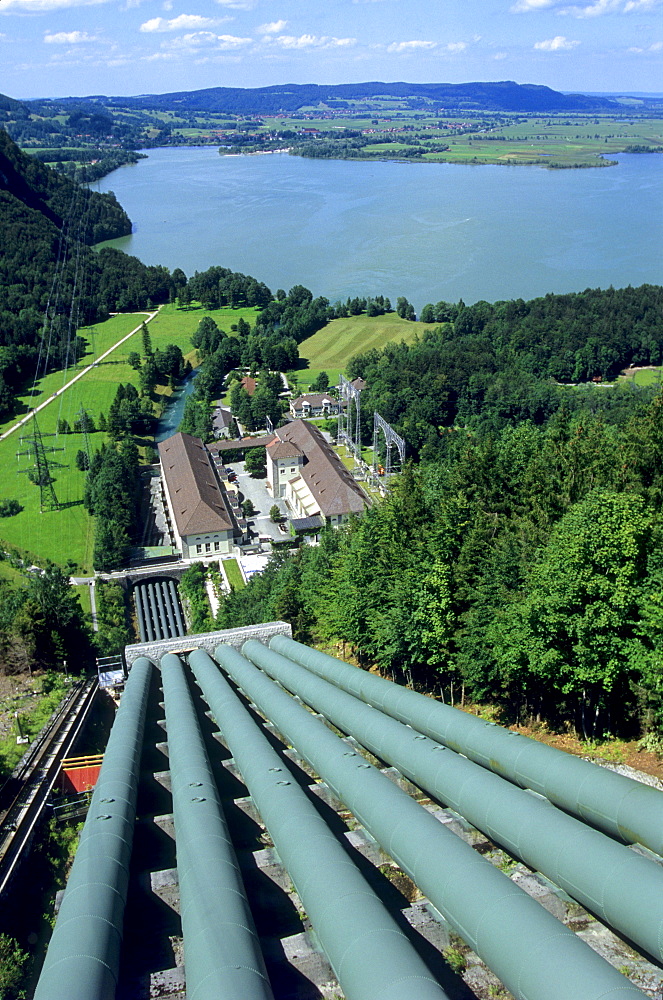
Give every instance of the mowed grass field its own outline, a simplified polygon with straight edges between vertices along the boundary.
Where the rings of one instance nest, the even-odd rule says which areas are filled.
[[[427,329],[433,329],[439,324],[426,324],[404,320],[393,313],[382,316],[368,317],[364,315],[333,320],[328,325],[300,344],[299,351],[302,360],[308,362],[308,367],[296,372],[301,388],[309,383],[323,370],[329,374],[332,385],[339,372],[344,372],[349,359],[355,354],[384,347],[386,343],[393,341],[411,343]]]
[[[70,559],[83,571],[91,571],[94,537],[93,522],[82,505],[85,476],[75,465],[76,452],[85,447],[82,434],[57,434],[58,420],[65,419],[72,427],[82,405],[92,416],[97,425],[101,413],[107,414],[120,383],[138,385],[140,375],[127,363],[130,352],[142,353],[142,335],[140,330],[62,394],[49,402],[37,417],[46,447],[56,449],[48,457],[61,466],[52,468],[55,492],[62,510],[40,512],[40,489],[30,482],[26,471],[34,465],[31,455],[16,455],[29,449],[29,438],[33,435],[32,420],[0,442],[0,499],[17,499],[25,509],[17,515],[0,520],[0,545],[18,547],[32,558],[49,559],[63,566]],[[78,372],[143,321],[144,313],[115,316],[104,323],[78,332],[88,343],[86,354],[76,367],[46,376],[36,385],[33,393],[22,396],[22,413],[48,399]],[[164,307],[148,326],[153,351],[175,342],[195,362],[195,352],[191,351],[190,338],[204,315],[210,315],[226,332],[242,316],[250,322],[255,320],[256,310],[248,309],[206,311],[201,308],[182,310],[173,305]],[[92,450],[100,449],[107,436],[97,430],[91,437]],[[0,426],[1,434],[16,422],[16,417]]]

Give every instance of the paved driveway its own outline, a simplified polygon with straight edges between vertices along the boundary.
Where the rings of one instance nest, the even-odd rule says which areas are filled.
[[[237,475],[237,484],[243,499],[250,499],[257,513],[248,519],[254,534],[276,540],[282,540],[288,536],[288,532],[283,533],[276,524],[271,521],[269,514],[271,507],[276,504],[285,519],[289,514],[284,500],[280,499],[275,500],[267,489],[266,479],[253,479],[245,470],[243,461],[238,463],[229,463],[227,467],[232,469]]]

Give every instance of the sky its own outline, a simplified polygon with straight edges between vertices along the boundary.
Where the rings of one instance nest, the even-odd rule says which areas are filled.
[[[102,94],[112,96],[191,90],[217,86],[255,87],[286,83],[337,83],[370,81],[449,82],[514,80],[519,83],[543,84],[562,91],[615,92],[663,92],[663,0],[387,0],[0,0],[0,92],[19,99]]]

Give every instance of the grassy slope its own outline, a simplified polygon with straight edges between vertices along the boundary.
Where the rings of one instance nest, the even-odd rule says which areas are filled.
[[[434,328],[437,324],[425,324],[404,320],[393,313],[378,317],[358,316],[335,320],[300,344],[300,356],[309,363],[306,371],[298,371],[300,385],[304,385],[322,370],[327,371],[331,378],[344,370],[348,361],[354,354],[375,348],[380,350],[388,341],[403,341],[410,343],[425,330]]]
[[[20,434],[30,434],[28,425],[0,443],[0,468],[4,469],[0,489],[0,498],[16,498],[25,508],[20,514],[0,521],[0,546],[4,543],[63,565],[70,558],[85,571],[91,568],[93,541],[93,523],[81,504],[85,475],[74,467],[76,452],[84,446],[82,434],[61,435],[47,439],[45,443],[62,450],[53,453],[52,458],[65,466],[53,469],[55,491],[59,502],[69,505],[58,511],[41,513],[39,509],[39,491],[19,469],[31,467],[28,455],[17,459],[16,452],[27,448],[20,441]],[[72,425],[81,406],[86,407],[97,423],[100,412],[107,413],[120,382],[138,385],[138,374],[126,361],[132,351],[142,352],[142,339],[139,331],[96,368],[89,372],[69,390],[46,406],[39,416],[39,424],[42,434],[55,434],[59,418],[65,419]],[[200,309],[180,310],[173,306],[166,306],[149,326],[153,350],[176,342],[186,353],[190,348],[190,338],[203,315],[211,315],[220,327],[228,330],[242,315],[250,321],[256,316],[253,309],[206,311]],[[142,313],[115,317],[91,330],[81,330],[80,334],[88,340],[88,352],[79,366],[83,367],[137,325],[142,320]],[[71,368],[66,377],[60,372],[48,376],[39,383],[33,396],[22,397],[33,406],[50,395],[76,373]],[[91,436],[92,449],[99,449],[106,436],[99,431]]]

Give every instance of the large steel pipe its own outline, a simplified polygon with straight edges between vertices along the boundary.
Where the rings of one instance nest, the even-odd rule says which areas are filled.
[[[207,653],[199,650],[190,654],[190,665],[225,739],[279,855],[290,875],[313,927],[348,1000],[443,1000],[447,995],[436,982],[412,946],[363,877],[325,822],[242,704]]]
[[[132,846],[141,753],[152,665],[146,658],[138,658],[133,664],[107,746],[102,767],[92,798],[53,934],[35,994],[35,1000],[114,1000],[116,987]]]
[[[538,903],[363,758],[234,649],[222,645],[214,652],[221,665],[333,790],[392,858],[396,861],[518,1000],[625,1000],[643,994]]]
[[[243,653],[275,679],[380,758],[395,766],[413,782],[450,806],[497,843],[545,875],[614,928],[633,940],[658,960],[663,960],[663,868],[555,808],[546,800],[521,789],[361,701],[257,641],[251,639],[243,645]]]
[[[274,1000],[242,879],[181,661],[174,654],[165,654],[160,661],[165,708],[175,831],[187,992],[187,1000]]]
[[[133,592],[140,637],[140,641],[143,642],[149,641],[150,637],[147,631],[144,613],[141,590],[140,586],[135,586]]]
[[[186,627],[183,620],[178,590],[174,580],[168,579],[168,587],[174,612],[176,624],[176,636],[184,636],[186,633]]]
[[[627,843],[637,842],[663,856],[663,792],[493,724],[486,722],[298,643],[284,636],[275,636],[269,643],[273,649],[377,708],[515,783],[538,792],[560,807]]]
[[[168,637],[173,638],[178,635],[171,595],[168,585],[169,581],[162,580],[160,584],[162,592],[164,605],[165,609],[168,629]]]
[[[154,587],[160,631],[158,638],[170,638],[171,636],[162,587],[162,580],[155,581]]]

